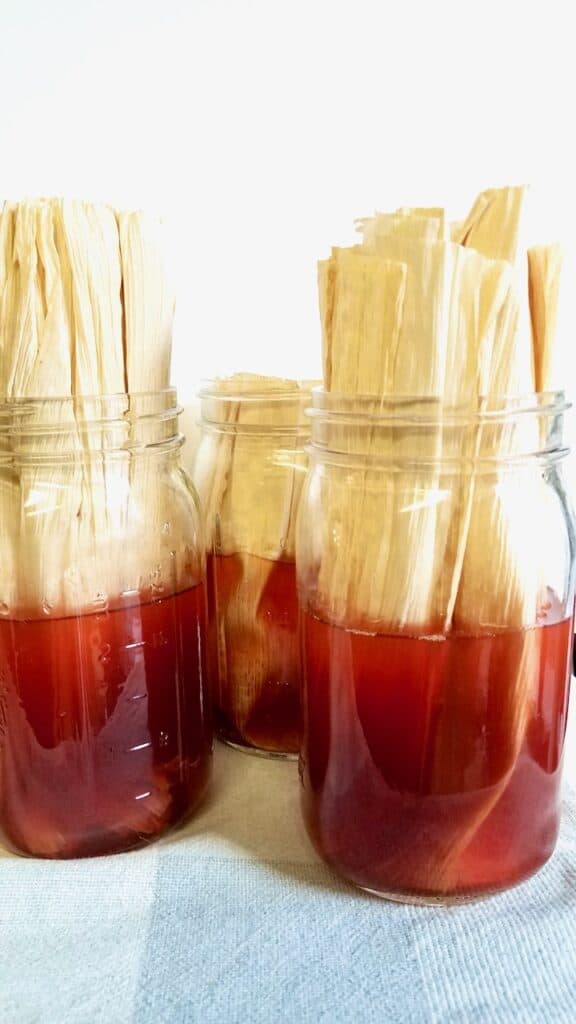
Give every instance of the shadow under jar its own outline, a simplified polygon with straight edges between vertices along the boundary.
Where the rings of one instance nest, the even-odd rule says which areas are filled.
[[[19,399],[0,403],[0,798],[0,838],[6,847],[23,855],[64,858],[109,854],[145,845],[187,817],[201,799],[209,778],[211,735],[204,699],[205,583],[197,497],[179,464],[181,443],[175,392],[170,389],[156,393],[74,399]]]
[[[300,678],[297,635],[298,619],[294,541],[296,515],[307,461],[303,447],[310,434],[304,411],[309,402],[309,389],[295,382],[241,375],[209,382],[201,391],[202,433],[193,476],[205,511],[208,544],[209,666],[216,732],[220,739],[245,751],[275,757],[296,756],[300,743]]]
[[[313,395],[311,463],[302,498],[297,543],[303,666],[303,740],[300,764],[306,825],[319,853],[340,874],[362,888],[389,898],[418,903],[456,903],[512,886],[538,870],[553,853],[559,828],[562,757],[567,714],[573,623],[574,530],[562,480],[564,397],[560,394],[485,400],[475,409],[449,409],[434,399],[391,401],[317,393]]]

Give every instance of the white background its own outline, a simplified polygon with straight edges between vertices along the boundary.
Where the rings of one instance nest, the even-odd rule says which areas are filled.
[[[530,182],[542,241],[559,237],[570,244],[576,229],[574,197],[576,187],[574,35],[569,26],[569,3],[464,2],[367,2],[363,0],[236,0],[137,0],[0,0],[0,196],[67,194],[153,209],[168,218],[176,253],[178,304],[174,378],[186,403],[202,376],[244,368],[290,375],[318,375],[319,359],[315,264],[332,243],[351,240],[354,217],[399,204],[444,203],[455,215],[467,210],[477,190],[490,185]]]
[[[467,209],[477,191],[489,185],[531,182],[540,240],[562,239],[574,257],[576,168],[575,146],[576,62],[568,2],[441,2],[339,0],[191,0],[100,0],[0,0],[0,195],[11,198],[43,194],[67,194],[149,208],[167,217],[175,247],[178,299],[174,378],[184,402],[190,402],[200,377],[243,368],[301,376],[319,373],[319,335],[316,307],[315,263],[332,243],[350,240],[353,217],[399,204],[446,204],[454,216]],[[573,394],[573,374],[569,368],[565,387]]]

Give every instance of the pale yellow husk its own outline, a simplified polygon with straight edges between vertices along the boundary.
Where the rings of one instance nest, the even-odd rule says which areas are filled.
[[[171,300],[168,296],[157,247],[141,214],[118,215],[110,207],[71,200],[50,199],[6,204],[0,218],[0,396],[10,399],[45,398],[79,399],[89,395],[126,395],[128,390],[158,390],[169,383]],[[111,437],[101,429],[87,429],[90,419],[99,419],[98,409],[64,401],[50,406],[34,405],[34,422],[44,433],[23,435],[5,443],[20,457],[55,455],[50,465],[22,463],[17,470],[1,470],[4,563],[13,569],[0,580],[0,603],[6,614],[37,613],[60,615],[100,607],[123,592],[145,588],[164,560],[161,526],[169,517],[166,491],[143,464],[137,471],[128,454],[120,459],[101,452]],[[66,451],[84,456],[79,460],[66,460]],[[60,423],[59,434],[50,436],[46,431]],[[129,414],[128,398],[118,415]],[[132,541],[125,543],[128,522]],[[117,443],[130,440],[129,430]]]
[[[427,219],[410,213],[376,216],[374,224],[365,223],[365,246],[334,251],[330,260],[319,265],[320,302],[326,387],[329,391],[380,396],[435,396],[451,403],[469,401],[482,393],[488,380],[498,322],[510,290],[511,269],[506,263],[485,258],[452,242],[416,240],[412,222]],[[462,559],[462,540],[454,525],[454,497],[442,486],[439,464],[421,470],[419,476],[366,472],[360,494],[346,496],[346,473],[342,474],[342,501],[326,500],[326,508],[339,508],[339,523],[326,522],[327,555],[320,567],[319,590],[324,609],[333,621],[360,620],[392,629],[425,628],[446,618],[446,592],[455,589],[445,558]],[[414,437],[398,428],[376,432],[370,439],[370,453],[397,462],[414,452]],[[419,454],[438,461],[442,455],[442,430],[438,428],[421,437]],[[427,220],[438,222],[440,235],[444,218],[431,216]],[[338,487],[336,471],[327,486]],[[400,230],[400,220],[407,224],[404,237]]]
[[[560,287],[563,265],[562,249],[559,243],[547,246],[535,246],[528,249],[529,289],[535,384],[537,392],[562,389],[566,386],[565,372],[567,368],[559,357],[563,355],[558,337],[558,322]]]

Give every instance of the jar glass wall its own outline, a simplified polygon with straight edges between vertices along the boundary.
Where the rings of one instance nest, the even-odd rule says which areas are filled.
[[[361,887],[391,898],[420,902],[454,902],[507,887],[537,871],[554,850],[559,824],[562,756],[567,710],[573,623],[574,531],[562,480],[564,396],[531,396],[527,400],[493,399],[474,410],[445,408],[438,401],[348,398],[317,391],[313,397],[311,463],[301,502],[297,546],[303,661],[303,737],[301,768],[305,820],[318,851],[338,872]]]
[[[296,382],[241,374],[207,383],[201,392],[202,433],[193,476],[204,507],[207,529],[209,616],[209,669],[217,734],[222,740],[241,749],[270,756],[294,756],[298,750],[300,727],[300,682],[297,631],[298,619],[294,543],[296,515],[306,466],[305,444],[310,433],[304,411],[309,401],[309,389]]]
[[[204,694],[205,599],[204,558],[197,497],[179,464],[181,442],[175,391],[152,394],[57,400],[14,400],[0,404],[0,557],[3,567],[0,582],[0,831],[4,845],[19,853],[55,858],[105,854],[145,845],[188,816],[203,795],[209,776],[211,738]]]

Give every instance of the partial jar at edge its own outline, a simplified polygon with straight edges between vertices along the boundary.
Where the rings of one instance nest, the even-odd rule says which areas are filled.
[[[567,406],[561,393],[485,402],[481,411],[446,408],[434,400],[385,401],[313,393],[311,464],[302,496],[296,545],[303,649],[303,733],[301,767],[304,820],[319,854],[340,874],[362,888],[389,898],[411,902],[452,903],[491,893],[522,881],[540,868],[554,851],[560,821],[560,786],[569,689],[574,597],[574,529],[563,481],[563,418]]]
[[[0,557],[3,569],[0,579],[0,841],[14,852],[37,857],[66,858],[107,854],[146,845],[189,816],[205,792],[210,770],[211,732],[205,699],[205,582],[198,500],[181,466],[176,393],[170,389],[158,393],[58,400],[17,399],[0,404]]]
[[[295,756],[300,744],[300,681],[297,631],[298,619],[294,544],[295,522],[307,460],[304,449],[310,432],[305,410],[309,402],[309,386],[293,382],[239,375],[208,382],[201,390],[202,433],[193,475],[204,508],[206,523],[209,620],[209,670],[216,732],[221,740],[242,750],[274,757]]]

